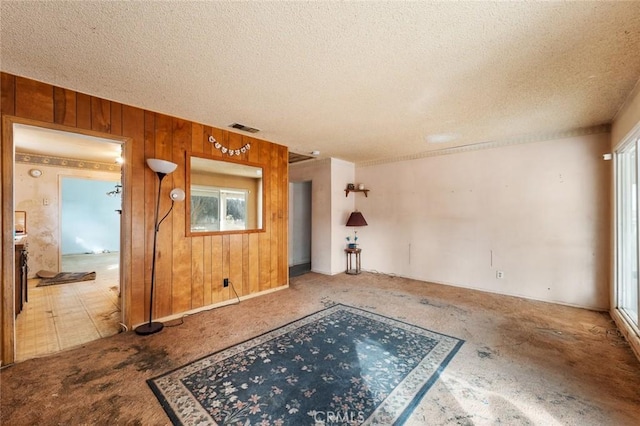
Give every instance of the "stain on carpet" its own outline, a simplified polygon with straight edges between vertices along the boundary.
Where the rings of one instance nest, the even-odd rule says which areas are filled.
[[[80,386],[84,386],[109,376],[116,370],[120,370],[132,366],[138,371],[145,371],[150,370],[157,371],[170,367],[171,363],[168,359],[168,352],[163,348],[152,348],[146,345],[132,345],[131,349],[135,352],[128,355],[126,359],[114,365],[90,370],[84,372],[77,366],[71,367],[71,372],[62,381],[63,392],[68,392],[75,387]],[[99,392],[108,388],[99,383],[93,388]]]
[[[466,310],[458,307],[454,305],[435,302],[426,298],[419,299],[420,304],[433,307],[435,308],[448,310],[453,311],[450,315],[453,316],[461,316],[460,320],[464,322],[469,314],[470,313]]]
[[[137,371],[155,370],[167,368],[171,365],[171,363],[168,358],[168,353],[164,347],[158,348],[152,348],[146,345],[132,345],[132,348],[135,352],[129,355],[127,359],[113,366],[113,368],[117,370],[133,365]]]
[[[477,350],[477,354],[479,358],[486,358],[491,359],[492,357],[492,353],[490,352],[485,351]]]
[[[121,416],[120,408],[123,404],[122,396],[117,395],[113,395],[108,398],[96,401],[91,404],[91,411],[101,413],[101,418],[95,420],[97,424],[101,423],[105,421],[112,424],[116,424],[118,423],[117,419]]]

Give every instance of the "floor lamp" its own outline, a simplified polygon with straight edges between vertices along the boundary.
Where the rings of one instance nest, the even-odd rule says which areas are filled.
[[[156,265],[157,237],[159,230],[161,224],[168,215],[172,211],[175,201],[183,201],[185,197],[184,190],[177,188],[173,189],[170,193],[170,197],[172,201],[169,211],[159,220],[159,211],[162,182],[163,178],[168,174],[173,172],[177,168],[177,164],[164,160],[151,158],[147,160],[147,164],[157,175],[159,181],[154,220],[154,233],[152,262],[149,313],[149,318],[148,322],[135,328],[135,332],[140,335],[148,335],[156,333],[162,330],[164,326],[162,322],[153,322],[152,318],[153,312],[153,307],[154,291],[156,276]]]

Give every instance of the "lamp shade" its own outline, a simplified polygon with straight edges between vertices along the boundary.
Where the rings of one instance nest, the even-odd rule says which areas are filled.
[[[173,172],[177,168],[177,164],[165,160],[150,158],[146,160],[148,165],[154,172],[159,173],[168,174]]]
[[[174,188],[170,193],[170,198],[175,201],[184,201],[185,197],[185,191],[180,188]]]
[[[361,212],[357,211],[351,213],[349,218],[346,224],[346,226],[366,226],[368,225],[366,221]]]

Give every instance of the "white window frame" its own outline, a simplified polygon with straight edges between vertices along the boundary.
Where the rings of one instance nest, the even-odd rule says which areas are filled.
[[[640,137],[631,137],[621,144],[615,151],[614,167],[615,197],[615,253],[614,294],[615,308],[633,330],[640,336],[640,297],[636,297],[636,317],[632,318],[629,313],[623,306],[622,298],[627,290],[622,288],[623,284],[624,269],[629,267],[624,262],[624,256],[625,250],[623,246],[625,242],[621,235],[624,233],[622,215],[627,212],[622,208],[627,192],[622,192],[626,185],[635,184],[636,208],[635,216],[636,226],[636,269],[640,268],[640,223],[640,207],[638,203],[640,199]],[[622,182],[627,177],[622,175],[623,169],[621,162],[622,156],[628,155],[628,150],[635,145],[635,163],[631,165],[635,170],[635,182]],[[638,295],[640,295],[640,278],[636,282]]]
[[[235,230],[247,230],[248,213],[249,191],[244,189],[217,187],[215,186],[191,185],[191,196],[207,196],[216,197],[218,200],[218,229],[193,229],[193,221],[191,221],[192,225],[191,232],[211,232]],[[228,197],[234,194],[240,194],[244,197],[245,203],[245,221],[244,226],[237,226],[237,224],[231,224],[226,220],[227,200]]]
[[[638,150],[640,143],[640,123],[637,123],[635,127],[614,147],[613,166],[613,215],[612,219],[613,233],[613,259],[612,278],[613,282],[611,296],[611,308],[610,313],[618,328],[625,337],[636,355],[640,360],[640,328],[631,319],[623,309],[620,309],[621,292],[620,285],[620,268],[625,267],[621,263],[621,244],[620,237],[621,227],[619,210],[621,193],[620,176],[619,154],[623,152],[632,143],[636,144],[636,171],[640,171],[640,153]],[[638,183],[640,176],[636,173],[636,197],[640,196],[640,186]],[[640,243],[640,230],[637,230],[636,242]],[[640,205],[636,213],[636,221],[638,221],[640,214]],[[640,263],[640,245],[638,248],[638,260]],[[640,198],[636,199],[640,202]]]

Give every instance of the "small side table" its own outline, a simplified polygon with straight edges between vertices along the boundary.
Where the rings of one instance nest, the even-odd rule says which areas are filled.
[[[347,248],[343,251],[345,251],[347,259],[347,265],[346,274],[356,275],[361,273],[361,259],[360,255],[362,250],[358,248]],[[351,266],[353,266],[352,260],[353,261],[352,257],[355,253],[355,269]]]

